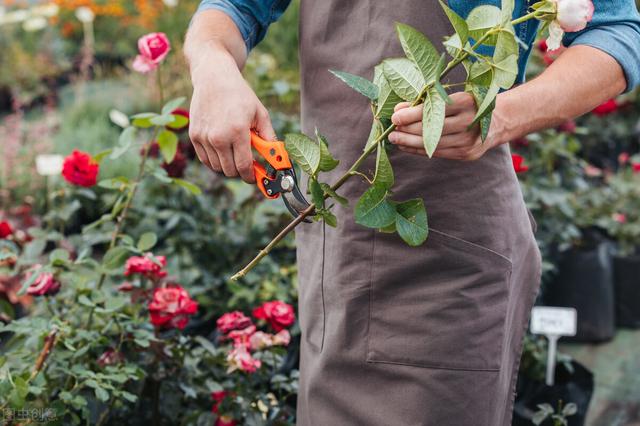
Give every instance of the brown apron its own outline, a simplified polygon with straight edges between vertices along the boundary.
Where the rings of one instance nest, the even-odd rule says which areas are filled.
[[[396,425],[473,426],[502,426],[510,423],[523,336],[539,285],[540,257],[507,144],[486,153],[479,161],[467,162],[433,159],[395,151],[390,155],[396,177],[394,199],[424,198],[431,228],[427,242],[417,249],[406,246],[397,235],[379,233],[354,224],[352,207],[333,207],[340,221],[337,230],[319,223],[302,225],[297,232],[299,275],[299,308],[302,340],[297,424],[313,426],[343,425],[382,426]],[[300,35],[303,131],[311,135],[315,126],[328,137],[330,147],[342,163],[325,181],[334,182],[362,151],[371,127],[371,114],[366,99],[345,86],[327,71],[333,68],[372,78],[373,67],[386,57],[403,55],[394,31],[394,22],[403,22],[418,28],[437,44],[452,31],[436,0],[302,0]],[[367,187],[361,180],[352,177],[340,192],[354,201]],[[451,73],[451,82],[464,81],[462,72]],[[373,170],[373,158],[364,168]]]

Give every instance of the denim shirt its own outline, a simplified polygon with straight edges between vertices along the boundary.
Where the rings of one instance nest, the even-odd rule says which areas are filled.
[[[602,50],[617,60],[624,72],[627,80],[627,91],[631,90],[640,84],[640,15],[633,0],[593,0],[595,10],[592,21],[583,31],[565,34],[564,45],[586,45]],[[213,9],[226,13],[237,25],[249,52],[265,35],[269,25],[277,20],[292,0],[202,0],[197,12]],[[516,26],[516,35],[529,47],[525,49],[521,47],[518,81],[523,82],[525,69],[539,25],[537,21],[531,20]],[[461,16],[466,17],[473,8],[481,4],[492,4],[500,7],[501,0],[449,0],[449,6]],[[529,5],[529,0],[515,0],[514,18],[524,15]]]

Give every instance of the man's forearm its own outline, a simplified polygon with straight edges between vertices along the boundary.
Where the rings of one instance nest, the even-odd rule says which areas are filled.
[[[497,143],[505,143],[533,132],[556,126],[590,111],[605,101],[618,95],[626,89],[626,80],[621,67],[615,59],[596,48],[581,45],[569,48],[550,66],[539,76],[531,81],[498,95],[495,113],[495,126],[491,130],[492,136]]]
[[[196,15],[186,37],[184,52],[190,66],[192,79],[198,75],[198,71],[209,66],[230,63],[233,59],[238,69],[243,67],[247,57],[246,46],[239,30],[231,18],[223,12],[215,10],[205,10]]]

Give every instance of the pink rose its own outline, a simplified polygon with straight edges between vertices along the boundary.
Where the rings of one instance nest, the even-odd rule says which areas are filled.
[[[253,334],[249,339],[250,343],[250,348],[253,350],[260,350],[274,346],[287,346],[290,342],[291,336],[287,329],[283,330],[274,335],[260,331]]]
[[[138,41],[138,46],[139,54],[135,59],[133,65],[134,70],[141,73],[147,73],[155,69],[165,58],[171,49],[170,43],[167,37],[164,33],[151,33],[141,37]]]
[[[248,350],[246,346],[234,347],[227,355],[227,361],[229,365],[227,372],[228,373],[238,370],[250,373],[256,372],[261,366],[261,361],[253,358]]]
[[[134,274],[139,274],[151,279],[158,279],[166,276],[167,272],[162,270],[166,265],[166,260],[165,256],[155,256],[151,253],[145,253],[145,256],[131,256],[126,262],[124,275],[127,276]]]
[[[251,325],[252,323],[250,318],[246,316],[240,311],[234,311],[223,314],[217,321],[217,328],[221,333],[225,334],[232,330],[243,329]]]
[[[196,314],[198,307],[198,303],[191,299],[189,295],[184,288],[179,285],[173,285],[163,288],[157,288],[154,292],[153,297],[148,306],[152,324],[159,327],[167,326],[166,327],[182,329],[187,325],[190,315]]]
[[[594,3],[590,0],[554,0],[557,4],[557,15],[556,19],[563,31],[568,32],[577,32],[583,30],[592,19],[594,11]]]
[[[275,301],[265,302],[260,307],[253,309],[253,316],[258,319],[265,319],[273,328],[277,332],[291,325],[295,322],[295,316],[293,307],[290,305],[281,301]]]
[[[621,152],[618,157],[618,161],[620,165],[624,165],[628,163],[630,159],[630,154],[626,152]]]
[[[631,166],[634,174],[639,174],[640,172],[640,163],[636,162],[633,162]]]
[[[234,330],[230,331],[227,337],[233,340],[233,343],[235,347],[243,346],[247,347],[249,344],[251,336],[257,331],[255,325],[251,325],[241,330]]]
[[[612,219],[617,222],[621,224],[623,224],[627,222],[627,220],[626,215],[619,213],[615,213],[612,215]]]
[[[27,294],[34,296],[40,296],[55,295],[60,289],[61,285],[55,278],[53,274],[48,272],[43,272],[45,273],[40,273],[33,283],[27,288]],[[28,273],[26,279],[30,279],[32,273],[38,273],[36,269],[34,272]]]

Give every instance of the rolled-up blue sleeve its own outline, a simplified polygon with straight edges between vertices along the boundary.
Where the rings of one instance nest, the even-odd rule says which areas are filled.
[[[565,45],[587,45],[606,52],[619,62],[624,72],[627,80],[627,92],[640,85],[640,17],[634,0],[594,0],[595,11],[592,20],[585,30],[575,33],[567,33],[563,40]]]
[[[206,10],[218,10],[224,12],[234,21],[240,32],[249,51],[258,43],[263,39],[270,24],[276,21],[284,12],[292,0],[203,0],[200,4],[196,13]]]

